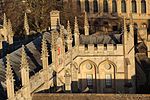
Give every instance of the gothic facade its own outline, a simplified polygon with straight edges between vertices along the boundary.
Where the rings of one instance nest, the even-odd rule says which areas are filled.
[[[142,42],[146,44],[147,48],[147,56],[150,57],[150,46],[148,30],[150,12],[148,4],[149,0],[76,0],[77,6],[77,10],[84,12],[83,28],[84,30],[82,34],[79,29],[78,22],[78,17],[74,17],[74,30],[71,29],[70,21],[67,22],[67,26],[66,28],[61,24],[59,11],[50,11],[50,20],[51,26],[49,32],[43,33],[41,45],[41,54],[40,58],[42,69],[30,77],[30,69],[32,65],[28,58],[27,53],[26,46],[23,45],[19,51],[21,54],[20,62],[21,64],[19,69],[20,71],[21,88],[15,92],[14,88],[13,70],[12,70],[13,64],[10,63],[10,55],[13,60],[13,56],[10,54],[7,55],[6,72],[6,82],[7,94],[8,100],[31,100],[33,94],[40,91],[47,90],[51,93],[52,92],[86,93],[136,93],[137,83],[136,77],[137,75],[137,70],[141,72],[141,77],[140,84],[144,84],[144,74],[140,68],[137,64],[135,48],[135,44]],[[98,30],[92,34],[90,33],[91,25],[88,23],[92,21],[92,18],[95,18],[93,22],[100,21],[102,22],[96,26],[100,28]],[[25,30],[28,36],[30,32],[27,17],[25,13],[24,24]],[[95,20],[97,18],[101,20]],[[31,43],[32,46],[35,43]],[[30,47],[30,43],[28,46]]]

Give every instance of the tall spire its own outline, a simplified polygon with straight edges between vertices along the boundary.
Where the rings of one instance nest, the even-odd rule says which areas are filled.
[[[72,47],[72,34],[70,26],[70,22],[68,20],[67,30],[67,34],[68,32],[67,37],[67,45],[69,51]]]
[[[79,29],[78,24],[77,17],[75,16],[74,29],[74,33],[79,35]]]
[[[14,36],[14,33],[12,29],[12,25],[10,19],[8,19],[8,25],[7,23],[8,27],[7,25],[8,32],[10,36]]]
[[[7,55],[6,58],[7,58],[7,62],[6,67],[7,65],[6,70],[6,80],[7,94],[8,100],[14,100],[14,82],[13,75],[10,62],[10,55]]]
[[[78,24],[77,17],[75,17],[74,28],[74,33],[75,45],[78,46],[79,46],[79,34],[80,36]]]
[[[45,36],[43,34],[42,45],[42,57],[48,57],[48,51],[46,41]]]
[[[84,27],[85,35],[89,35],[89,25],[88,21],[87,12],[85,10],[85,12],[84,25]]]
[[[27,59],[27,55],[26,54],[24,45],[22,45],[22,52],[21,57],[22,55],[21,60],[21,75],[22,85],[24,89],[23,88],[24,94],[24,98],[27,100],[31,100],[30,87],[29,71],[29,65]]]
[[[3,21],[3,27],[5,27],[6,29],[7,25],[7,18],[5,13],[4,12]]]
[[[28,22],[27,14],[25,12],[24,21],[24,28],[27,36],[28,34],[29,36],[29,30],[30,30]]]
[[[26,54],[24,45],[22,45],[22,52],[21,56],[22,54],[21,61],[21,68],[25,68],[29,69],[27,58],[27,55]]]
[[[48,52],[46,41],[45,35],[43,35],[42,44],[42,53],[41,57],[42,63],[44,74],[45,77],[44,78],[45,84],[44,82],[45,86],[45,89],[48,89],[49,87],[49,82],[50,76],[48,62],[48,55],[49,57]]]
[[[67,28],[67,32],[68,32],[67,36],[68,40],[72,40],[72,34],[70,26],[70,23],[68,19]]]
[[[6,70],[6,77],[13,77],[13,75],[10,62],[10,55],[9,54],[5,57],[7,58],[7,62],[6,67],[7,65]]]

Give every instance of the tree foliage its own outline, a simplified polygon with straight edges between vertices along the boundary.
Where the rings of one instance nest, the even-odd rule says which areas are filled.
[[[29,21],[30,29],[33,30],[41,30],[48,27],[49,25],[50,20],[49,15],[51,10],[63,10],[63,6],[62,3],[64,3],[60,0],[5,0],[4,5],[5,3],[4,9],[3,7],[5,14],[6,12],[7,18],[8,18],[12,21],[13,27],[13,28],[18,34],[22,34],[23,30],[23,23],[24,13],[28,13],[27,14]]]

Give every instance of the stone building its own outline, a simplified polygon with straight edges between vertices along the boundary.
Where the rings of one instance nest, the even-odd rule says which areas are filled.
[[[146,0],[90,0],[76,0],[77,5],[76,6],[78,11],[84,13],[83,23],[84,23],[83,27],[84,31],[81,33],[78,23],[78,17],[74,17],[74,30],[70,25],[70,21],[67,22],[67,26],[66,28],[61,24],[60,11],[54,11],[50,12],[50,19],[51,27],[49,31],[42,34],[42,36],[31,42],[23,46],[19,49],[13,52],[7,56],[6,63],[4,62],[4,58],[0,60],[2,76],[6,75],[6,82],[2,81],[2,82],[7,89],[7,94],[8,100],[31,100],[34,93],[42,91],[42,92],[57,93],[63,92],[64,93],[132,93],[137,93],[136,89],[140,86],[145,85],[146,77],[144,72],[142,68],[144,65],[140,64],[140,59],[138,56],[144,53],[136,52],[137,44],[144,43],[147,49],[145,55],[147,58],[150,56],[149,52],[150,46],[148,30],[150,14],[149,16],[150,7],[146,5],[150,1]],[[29,28],[27,20],[27,16],[25,13],[25,22],[24,26],[27,34],[27,36],[29,32]],[[19,86],[16,90],[16,84],[13,79],[14,78],[20,80]],[[90,30],[97,27],[94,32]],[[6,64],[6,71],[4,69]],[[136,79],[138,75],[139,80]]]

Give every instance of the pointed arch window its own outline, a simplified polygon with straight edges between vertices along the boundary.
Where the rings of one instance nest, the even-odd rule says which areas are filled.
[[[137,13],[137,8],[136,1],[134,0],[132,0],[132,13]]]
[[[80,0],[77,0],[77,9],[80,13],[81,11],[81,4]]]
[[[98,4],[97,0],[95,0],[93,1],[94,9],[94,13],[98,12]]]
[[[89,4],[89,0],[85,0],[85,11],[88,12],[90,11]]]
[[[103,12],[108,12],[108,2],[109,1],[105,0],[103,2]]]
[[[112,12],[115,13],[117,12],[117,5],[116,0],[113,0],[112,3]]]
[[[122,0],[121,3],[121,9],[122,13],[126,13],[126,4],[125,0]]]
[[[146,2],[147,1],[143,0],[141,2],[141,13],[146,13]]]

